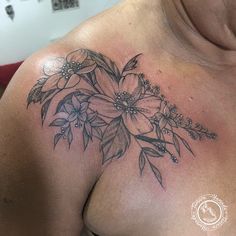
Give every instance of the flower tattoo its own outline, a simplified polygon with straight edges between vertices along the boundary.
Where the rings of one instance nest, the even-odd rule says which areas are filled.
[[[82,49],[73,52],[67,55],[66,59],[62,58],[57,58],[54,60],[49,61],[44,67],[44,72],[48,77],[47,81],[44,84],[42,88],[42,92],[50,90],[55,88],[62,89],[67,88],[71,88],[78,84],[80,81],[80,75],[86,74],[94,70],[96,66],[96,65],[95,61],[88,59],[87,51]]]
[[[59,116],[52,121],[49,126],[58,128],[58,132],[54,137],[54,149],[58,144],[61,139],[67,141],[70,147],[73,142],[73,137],[82,132],[84,150],[86,150],[89,144],[96,138],[99,142],[103,164],[113,159],[121,158],[129,148],[132,142],[136,142],[141,150],[137,161],[141,175],[147,164],[162,188],[163,182],[161,173],[153,160],[161,160],[165,157],[170,159],[174,164],[178,164],[181,156],[181,145],[194,156],[194,153],[188,142],[183,136],[182,131],[187,133],[192,140],[212,139],[216,139],[217,135],[198,123],[194,124],[190,118],[186,118],[178,112],[176,106],[169,103],[161,93],[159,86],[154,86],[145,78],[144,74],[139,74],[135,72],[138,64],[138,58],[142,55],[139,54],[134,57],[120,70],[113,61],[101,54],[87,49],[79,49],[70,53],[64,58],[57,58],[49,61],[43,68],[43,75],[33,87],[29,93],[27,101],[28,105],[37,103],[41,103],[41,116],[42,124],[44,123],[52,102],[57,95],[66,90],[69,93],[59,101],[56,107],[55,116]]]
[[[125,126],[131,134],[135,135],[148,133],[153,130],[153,126],[151,123],[150,119],[156,112],[159,106],[160,100],[159,98],[152,95],[144,95],[143,93],[142,80],[139,75],[129,74],[120,79],[119,83],[112,80],[106,85],[100,80],[98,83],[104,93],[105,94],[96,94],[90,98],[90,108],[98,112],[101,116],[105,116],[113,119],[118,117],[122,117],[122,120]]]

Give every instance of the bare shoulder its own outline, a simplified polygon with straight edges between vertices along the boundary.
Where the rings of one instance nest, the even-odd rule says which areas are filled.
[[[89,193],[102,171],[102,167],[115,160],[123,162],[122,171],[110,174],[119,184],[130,161],[135,168],[126,172],[137,180],[142,175],[148,174],[161,192],[169,182],[166,179],[166,166],[160,163],[166,163],[173,169],[181,164],[181,156],[185,155],[194,156],[195,151],[193,143],[213,143],[217,136],[215,132],[197,120],[195,122],[181,114],[175,105],[161,93],[167,79],[159,86],[154,75],[156,71],[144,62],[143,50],[137,51],[132,43],[133,36],[128,33],[129,28],[110,13],[106,13],[91,20],[72,32],[60,41],[35,54],[27,60],[15,75],[0,104],[0,108],[3,115],[0,119],[0,129],[3,135],[0,140],[0,156],[4,163],[0,168],[1,179],[5,180],[8,173],[14,173],[10,180],[0,182],[4,200],[0,206],[5,212],[7,222],[4,227],[20,219],[14,215],[20,215],[24,211],[25,217],[17,230],[22,230],[22,235],[26,234],[22,226],[28,222],[32,208],[44,226],[43,219],[54,224],[47,226],[52,228],[57,232],[78,232],[82,227],[82,211]],[[8,203],[17,203],[17,207],[8,211]],[[116,21],[113,28],[107,28],[111,20]],[[114,192],[117,186],[110,182],[108,176],[107,181],[109,186],[113,186]],[[27,207],[25,199],[29,200],[31,207]],[[76,222],[79,211],[80,223]],[[150,57],[146,56],[144,61],[150,61]],[[122,28],[122,33],[116,32]],[[175,81],[171,80],[172,84],[176,85]]]
[[[96,139],[92,140],[91,132],[101,135],[100,127],[104,125],[105,121],[97,116],[96,112],[88,111],[88,93],[78,90],[79,84],[87,83],[96,66],[88,50],[81,49],[87,47],[77,40],[75,44],[70,44],[67,37],[58,42],[36,53],[26,60],[16,73],[13,78],[0,102],[0,130],[1,134],[0,141],[0,209],[1,215],[0,232],[4,234],[10,231],[9,224],[12,228],[12,235],[43,235],[46,231],[59,236],[62,232],[71,235],[78,235],[83,226],[82,217],[83,207],[89,194],[101,171],[101,161],[100,154]]]

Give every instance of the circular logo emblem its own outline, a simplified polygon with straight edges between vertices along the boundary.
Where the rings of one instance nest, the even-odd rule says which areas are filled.
[[[225,206],[222,200],[217,197],[217,195],[212,194],[208,194],[200,197],[192,204],[191,211],[191,215],[196,224],[200,226],[202,230],[207,231],[211,231],[215,230],[224,224],[227,220],[228,215],[227,214],[227,206]]]

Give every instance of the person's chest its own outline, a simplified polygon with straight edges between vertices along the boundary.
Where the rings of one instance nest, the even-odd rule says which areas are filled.
[[[172,166],[170,162],[166,157],[161,160],[151,160],[153,164],[157,167],[162,174],[164,189],[160,186],[153,173],[149,165],[145,166],[142,177],[139,172],[139,163],[137,156],[137,150],[133,150],[122,160],[114,161],[103,174],[91,195],[85,211],[84,217],[87,227],[101,236],[112,235],[190,235],[205,235],[192,218],[192,204],[202,197],[208,194],[216,195],[228,208],[229,216],[226,224],[222,225],[220,229],[221,235],[226,235],[233,236],[235,232],[234,226],[236,221],[234,213],[236,209],[235,200],[235,165],[234,156],[230,152],[236,150],[232,150],[219,152],[219,156],[210,152],[198,152],[198,156],[193,159],[187,155],[184,156],[178,166]],[[210,217],[207,212],[202,212],[203,216]],[[221,159],[223,161],[214,161],[214,158]]]
[[[234,142],[235,138],[235,114],[234,97],[230,98],[232,90],[223,83],[220,85],[213,81],[213,76],[202,70],[184,67],[185,71],[178,72],[177,68],[168,70],[163,66],[156,65],[155,69],[148,69],[149,64],[143,61],[142,67],[147,82],[153,90],[159,86],[160,92],[158,96],[165,96],[163,104],[160,98],[160,111],[156,114],[156,119],[148,118],[155,129],[155,133],[135,135],[131,137],[129,147],[124,155],[118,159],[114,158],[106,167],[91,195],[84,215],[87,226],[97,233],[105,236],[112,235],[184,235],[204,235],[204,233],[192,218],[191,212],[193,203],[199,198],[208,194],[215,194],[220,197],[225,204],[230,206],[231,210],[235,212],[235,192],[234,187],[236,182],[235,171],[236,162],[234,158],[235,148]],[[232,215],[228,224],[220,229],[221,235],[233,235],[233,224],[236,220]],[[172,110],[173,104],[177,105],[177,111]],[[129,124],[124,123],[127,130],[129,130]],[[146,103],[147,108],[151,104]]]

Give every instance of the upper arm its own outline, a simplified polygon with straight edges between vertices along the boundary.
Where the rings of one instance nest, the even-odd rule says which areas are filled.
[[[82,217],[83,208],[89,193],[100,172],[101,161],[96,141],[88,143],[86,151],[84,150],[83,135],[83,127],[75,127],[76,121],[80,116],[69,118],[69,113],[74,109],[71,99],[80,99],[75,88],[58,88],[57,84],[61,77],[60,72],[61,68],[51,61],[52,58],[59,62],[59,66],[66,64],[66,56],[70,53],[65,47],[55,45],[34,55],[23,64],[14,77],[0,102],[0,161],[0,232],[5,234],[11,231],[13,235],[43,235],[47,234],[54,235],[77,235],[83,226]],[[87,119],[86,101],[76,100],[78,107],[81,103],[85,108],[81,123]],[[45,80],[50,82],[42,89],[41,83]],[[55,115],[59,103],[62,106]],[[81,80],[79,74],[76,79]],[[66,105],[68,111],[64,111]],[[58,146],[54,147],[58,140]],[[66,132],[63,132],[63,125]],[[58,78],[55,77],[58,72]]]

